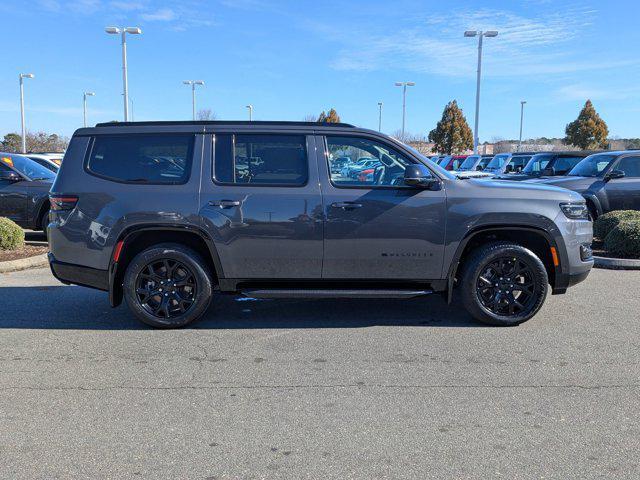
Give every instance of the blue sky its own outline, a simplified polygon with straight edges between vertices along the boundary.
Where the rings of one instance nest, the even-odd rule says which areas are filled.
[[[89,122],[122,119],[120,38],[103,33],[105,25],[141,26],[144,35],[129,38],[129,83],[135,120],[190,119],[190,90],[180,82],[186,79],[203,79],[207,85],[198,91],[198,108],[211,108],[220,119],[247,119],[246,104],[254,104],[254,120],[298,120],[334,106],[344,121],[377,129],[377,102],[384,102],[383,131],[391,133],[401,126],[401,89],[393,86],[395,81],[416,81],[408,93],[407,132],[424,133],[434,127],[446,102],[456,98],[472,127],[475,96],[476,40],[462,37],[464,29],[499,29],[500,36],[485,40],[480,132],[480,141],[518,137],[520,99],[526,99],[524,136],[563,136],[565,124],[576,117],[585,100],[590,97],[614,136],[639,138],[640,94],[640,29],[637,25],[640,1],[555,1],[549,0],[477,1],[349,1],[185,0],[181,1],[117,0],[3,0],[0,6],[3,29],[2,67],[0,71],[0,135],[19,130],[18,72],[31,72],[37,76],[26,84],[27,128],[70,135],[82,123],[82,91],[94,91],[97,95],[89,100]]]

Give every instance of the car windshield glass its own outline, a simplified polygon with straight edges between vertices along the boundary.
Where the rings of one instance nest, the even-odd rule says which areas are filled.
[[[510,154],[499,154],[493,157],[493,158],[485,168],[485,170],[494,171],[501,169],[504,165],[506,161],[510,158]]]
[[[459,170],[469,170],[473,168],[476,162],[480,157],[479,155],[472,155],[468,157],[464,160],[464,161],[459,168]]]
[[[600,176],[615,159],[617,156],[609,154],[595,154],[597,155],[592,155],[585,158],[576,165],[567,175],[576,176],[593,177]]]
[[[532,174],[540,172],[548,165],[553,156],[548,154],[537,154],[532,157],[523,170],[524,173]]]
[[[4,156],[0,157],[0,161],[12,167],[17,171],[31,180],[38,180],[42,179],[47,180],[55,178],[55,174],[48,169],[28,158],[17,155],[12,155],[10,156]]]
[[[444,156],[438,163],[438,165],[443,167],[447,165],[451,159],[451,156]]]

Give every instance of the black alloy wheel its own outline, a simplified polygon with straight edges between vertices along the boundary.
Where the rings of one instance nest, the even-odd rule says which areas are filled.
[[[179,317],[185,313],[193,306],[198,290],[196,280],[192,271],[179,261],[172,259],[161,259],[149,263],[139,272],[136,282],[136,296],[142,307],[150,314],[161,319],[167,319]]]
[[[176,328],[184,326],[201,317],[206,311],[211,301],[213,292],[213,277],[204,259],[195,251],[183,245],[172,243],[153,245],[137,254],[128,265],[124,276],[123,289],[125,299],[132,312],[143,322],[156,328]]]

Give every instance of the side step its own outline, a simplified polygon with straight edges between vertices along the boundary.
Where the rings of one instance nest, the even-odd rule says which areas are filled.
[[[408,290],[386,289],[256,289],[254,290],[244,290],[240,293],[247,297],[264,299],[287,298],[312,299],[336,298],[413,298],[432,294],[433,290]]]

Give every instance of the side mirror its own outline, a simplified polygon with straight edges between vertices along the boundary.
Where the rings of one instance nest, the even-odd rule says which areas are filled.
[[[605,175],[604,180],[606,181],[623,178],[626,176],[625,172],[620,170],[611,170],[610,172]]]
[[[14,183],[20,181],[22,178],[16,172],[9,170],[3,170],[1,171],[0,172],[0,181],[5,181]]]
[[[428,168],[423,165],[418,164],[407,166],[404,173],[404,184],[410,186],[427,189],[434,189],[435,185],[439,185],[439,180],[433,176]]]

